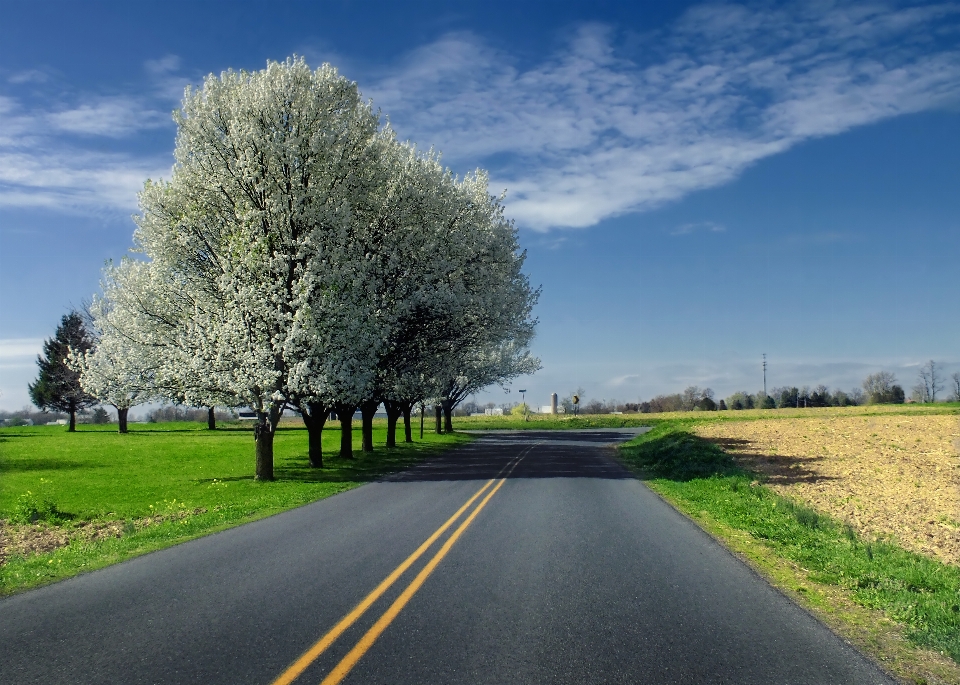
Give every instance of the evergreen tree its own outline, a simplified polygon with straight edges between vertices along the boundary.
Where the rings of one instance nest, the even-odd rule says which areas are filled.
[[[42,410],[52,409],[68,413],[70,418],[69,431],[75,431],[77,412],[98,403],[97,399],[84,391],[80,383],[80,373],[68,366],[67,359],[71,352],[83,354],[93,347],[93,342],[80,315],[75,310],[63,316],[54,337],[45,341],[42,355],[38,356],[37,361],[40,371],[36,382],[28,386],[31,399],[36,406]]]

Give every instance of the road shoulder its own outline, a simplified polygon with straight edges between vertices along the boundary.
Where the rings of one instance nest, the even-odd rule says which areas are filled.
[[[809,577],[809,572],[793,562],[779,556],[771,549],[749,534],[718,521],[708,513],[669,495],[653,481],[643,481],[646,486],[668,504],[687,517],[779,591],[873,661],[880,669],[902,682],[919,685],[947,685],[960,682],[960,665],[932,650],[916,647],[906,639],[904,627],[888,618],[883,612],[864,607],[854,602],[842,587],[818,583]],[[618,459],[628,469],[637,472],[628,460]]]

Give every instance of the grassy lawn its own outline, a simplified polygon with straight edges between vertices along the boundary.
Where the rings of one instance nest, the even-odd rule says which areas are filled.
[[[275,438],[275,482],[254,482],[254,444],[251,427],[234,425],[207,432],[205,425],[189,423],[132,424],[130,434],[118,435],[114,427],[82,425],[72,435],[59,425],[0,429],[0,518],[9,520],[31,510],[41,512],[42,520],[30,525],[4,525],[5,548],[11,549],[15,540],[36,539],[39,550],[54,537],[70,543],[42,553],[9,553],[0,568],[0,594],[8,594],[63,578],[323,498],[356,486],[387,473],[405,468],[430,454],[470,439],[463,434],[441,435],[425,432],[424,439],[390,450],[383,448],[385,429],[384,421],[374,428],[375,453],[359,453],[360,432],[355,430],[355,460],[336,458],[340,437],[338,425],[324,431],[325,469],[308,467],[306,430],[282,425]]]
[[[739,469],[732,457],[717,445],[690,432],[705,420],[760,419],[763,412],[726,412],[721,416],[681,415],[660,420],[653,430],[621,448],[622,459],[654,490],[747,559],[779,587],[911,683],[960,682],[960,568],[906,550],[886,540],[862,539],[848,526],[766,488],[756,474]],[[956,413],[957,407],[934,408]]]

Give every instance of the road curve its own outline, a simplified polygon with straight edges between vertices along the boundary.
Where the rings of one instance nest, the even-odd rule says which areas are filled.
[[[558,432],[524,431],[483,434],[473,443],[410,470],[317,503],[0,601],[0,683],[382,683],[391,685],[412,683],[894,683],[882,671],[780,594],[612,460],[609,443],[630,438],[634,429]]]

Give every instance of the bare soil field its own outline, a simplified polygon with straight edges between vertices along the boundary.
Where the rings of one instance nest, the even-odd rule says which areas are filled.
[[[767,485],[781,494],[803,502],[817,510],[849,524],[866,538],[891,538],[907,549],[960,566],[960,418],[956,414],[928,415],[921,413],[857,416],[820,412],[811,418],[777,418],[773,420],[721,421],[698,425],[693,432],[722,446],[744,467],[764,475]]]

